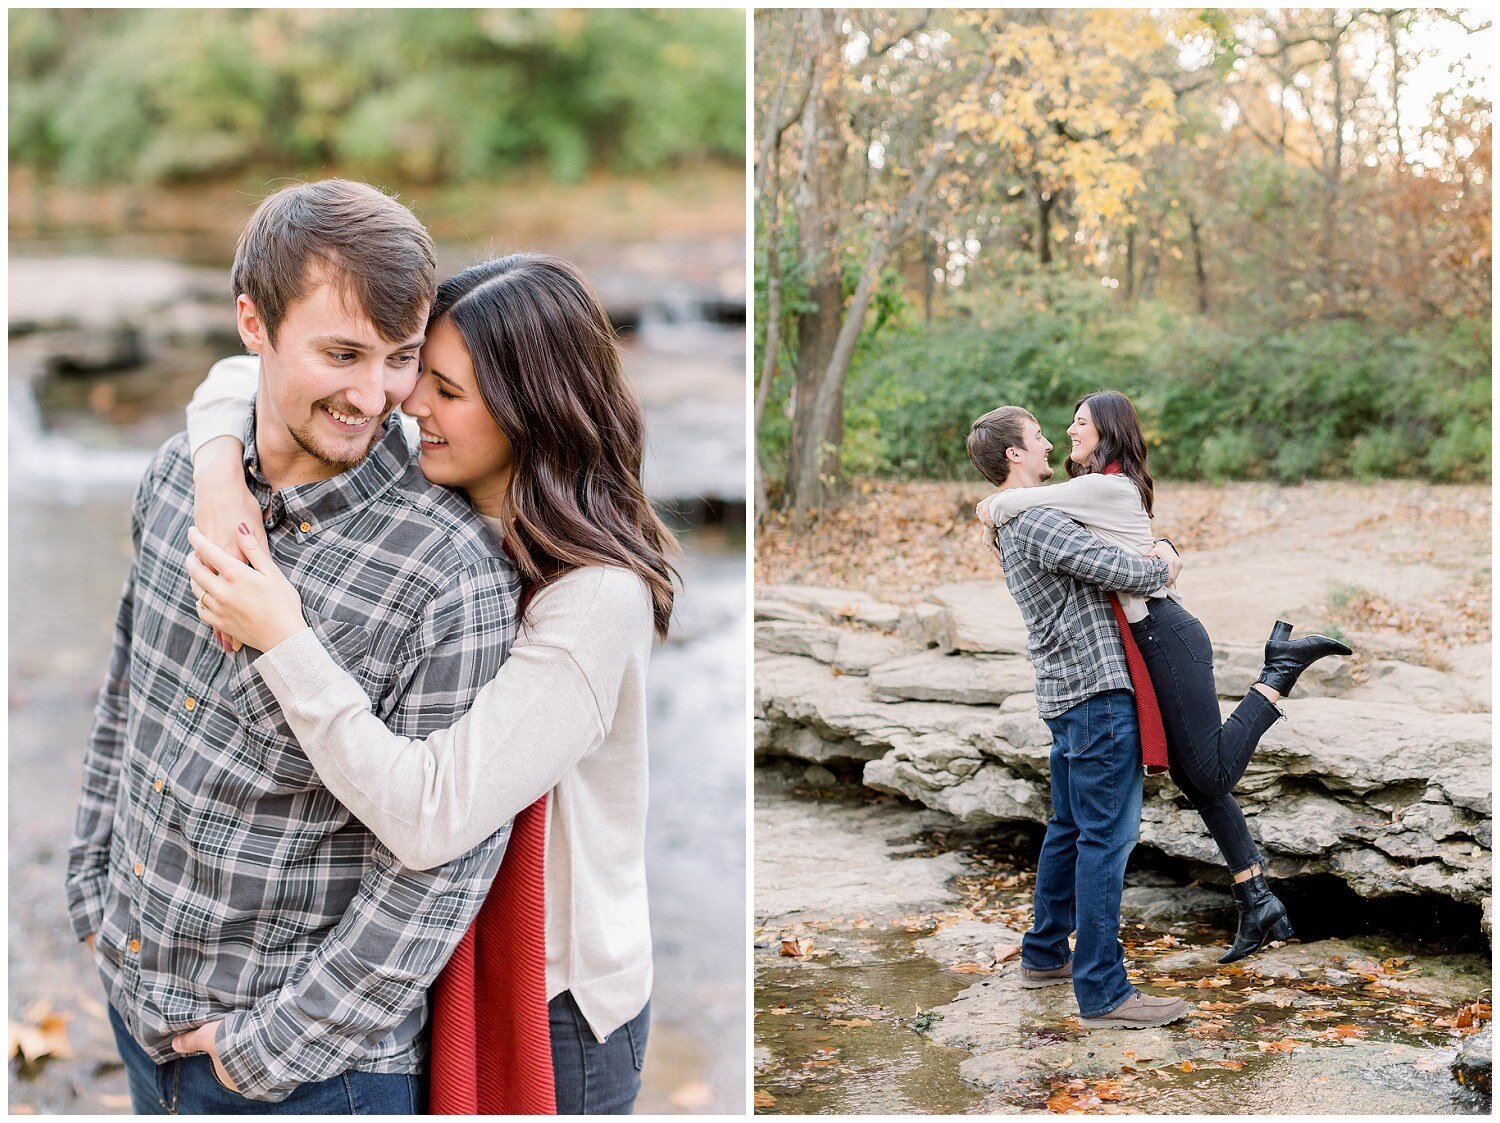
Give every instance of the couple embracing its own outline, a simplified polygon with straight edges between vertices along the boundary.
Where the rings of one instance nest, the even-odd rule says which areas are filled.
[[[621,372],[612,327],[590,285],[565,261],[526,253],[478,264],[438,284],[431,236],[402,204],[367,184],[333,180],[288,186],[265,199],[242,233],[231,278],[239,334],[253,357],[220,362],[193,399],[186,430],[159,450],[136,491],[132,516],[134,560],[119,603],[113,651],[89,743],[67,882],[72,927],[96,960],[137,1114],[628,1113],[639,1089],[653,978],[644,867],[646,795],[645,675],[654,636],[665,636],[673,610],[672,540],[642,490],[643,418]],[[397,405],[417,429],[410,447]]]
[[[1228,867],[1239,912],[1238,934],[1220,962],[1232,962],[1294,935],[1285,908],[1266,882],[1260,851],[1232,794],[1262,736],[1282,714],[1277,705],[1312,661],[1351,649],[1323,635],[1291,640],[1291,625],[1277,620],[1265,647],[1265,668],[1226,721],[1220,715],[1208,633],[1183,605],[1174,583],[1183,562],[1168,539],[1152,539],[1153,484],[1139,418],[1126,395],[1102,390],[1079,400],[1069,429],[1068,482],[1048,487],[1051,445],[1030,412],[1004,405],[974,421],[966,442],[971,461],[998,491],[977,506],[1028,630],[1028,652],[1035,666],[1038,711],[1053,735],[1050,763],[1052,809],[1038,861],[1033,925],[1022,940],[1021,987],[1072,984],[1083,1027],[1144,1029],[1176,1021],[1189,1010],[1184,1000],[1142,993],[1129,983],[1118,935],[1125,865],[1139,835],[1143,772],[1168,772],[1204,820]]]

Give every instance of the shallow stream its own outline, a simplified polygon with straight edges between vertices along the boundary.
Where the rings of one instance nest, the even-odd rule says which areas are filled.
[[[1214,962],[1231,935],[1227,898],[1133,859],[1122,936],[1133,983],[1189,1000],[1189,1018],[1164,1029],[1133,1032],[1081,1030],[1069,987],[1021,991],[1015,981],[1020,936],[1029,923],[1033,852],[1024,833],[934,828],[932,814],[849,787],[820,788],[798,779],[795,768],[757,769],[756,835],[795,838],[795,854],[767,867],[768,907],[757,904],[756,993],[756,1103],[758,1113],[998,1113],[1075,1111],[1204,1114],[1488,1114],[1490,1100],[1456,1084],[1448,1068],[1462,1037],[1489,1016],[1490,956],[1482,938],[1423,940],[1368,930],[1351,916],[1343,934],[1318,931],[1311,942],[1276,946],[1226,968]],[[897,882],[914,887],[906,910],[891,907],[890,887]],[[837,883],[839,906],[820,911],[816,902],[828,883]],[[872,905],[870,915],[850,914],[861,897]],[[883,857],[864,843],[883,840]]]

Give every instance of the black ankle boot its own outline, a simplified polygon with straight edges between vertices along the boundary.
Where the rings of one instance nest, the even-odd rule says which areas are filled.
[[[1217,962],[1223,964],[1234,962],[1256,952],[1269,941],[1291,939],[1294,934],[1283,904],[1269,889],[1263,874],[1257,874],[1246,880],[1232,884],[1232,889],[1239,912],[1238,931],[1231,947]]]
[[[1290,637],[1292,625],[1278,619],[1265,646],[1265,666],[1257,682],[1267,685],[1284,697],[1289,694],[1301,673],[1315,661],[1329,655],[1350,655],[1353,651],[1343,643],[1323,635],[1314,635],[1293,641]]]

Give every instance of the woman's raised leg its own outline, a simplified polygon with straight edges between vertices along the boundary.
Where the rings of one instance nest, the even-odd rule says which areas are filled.
[[[1201,623],[1173,600],[1151,600],[1148,619],[1130,625],[1142,652],[1156,692],[1172,761],[1200,792],[1210,797],[1228,794],[1240,780],[1262,736],[1280,716],[1280,710],[1263,694],[1251,688],[1227,720],[1221,718],[1214,678],[1211,642]]]

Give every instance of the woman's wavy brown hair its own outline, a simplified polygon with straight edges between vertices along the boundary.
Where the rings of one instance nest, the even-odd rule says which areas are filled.
[[[512,477],[507,501],[516,531],[507,544],[526,583],[541,586],[575,568],[591,565],[618,566],[636,573],[651,592],[656,635],[666,637],[673,607],[676,572],[666,558],[678,545],[646,497],[641,476],[645,431],[640,407],[622,372],[614,330],[599,299],[583,275],[568,262],[543,254],[521,253],[476,264],[438,285],[431,319],[447,315],[466,343],[483,400],[512,449]]]
[[[1104,390],[1091,393],[1079,399],[1074,408],[1075,416],[1079,407],[1087,404],[1093,424],[1099,435],[1099,443],[1083,465],[1077,464],[1069,457],[1066,466],[1069,477],[1102,472],[1109,464],[1117,462],[1123,472],[1137,487],[1148,517],[1153,514],[1154,484],[1147,463],[1148,451],[1137,412],[1127,396],[1119,391]]]

